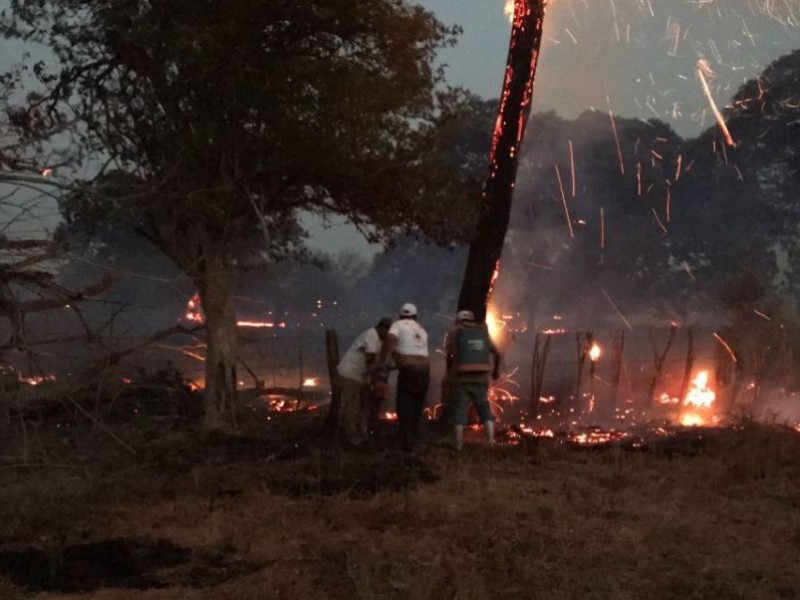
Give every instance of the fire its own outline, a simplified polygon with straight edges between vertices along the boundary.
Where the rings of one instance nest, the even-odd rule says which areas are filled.
[[[607,444],[625,439],[629,435],[625,432],[616,430],[604,430],[597,428],[592,428],[584,432],[576,433],[569,435],[569,441],[578,445],[593,446]]]
[[[20,382],[33,387],[41,385],[47,383],[51,383],[56,381],[57,379],[56,375],[36,375],[38,376],[22,377],[20,378]]]
[[[592,345],[588,353],[589,357],[592,362],[597,362],[602,355],[602,349],[595,341]]]
[[[319,379],[315,377],[311,377],[309,378],[305,378],[302,383],[303,387],[317,387],[319,384]]]
[[[705,424],[705,420],[701,415],[693,413],[687,413],[682,415],[680,421],[681,425],[688,427],[693,427],[702,426]]]
[[[183,318],[189,322],[203,324],[205,319],[202,308],[202,304],[198,293],[196,293],[187,301],[186,311]],[[276,328],[285,329],[287,325],[284,321],[279,322],[273,321],[245,320],[236,320],[237,327],[259,329],[271,329]]]
[[[691,383],[691,387],[684,400],[683,405],[689,409],[681,415],[680,420],[681,425],[688,426],[700,426],[708,423],[708,411],[713,405],[715,401],[716,395],[709,385],[709,372],[704,370],[698,373]]]
[[[187,304],[186,312],[184,316],[185,320],[190,322],[203,323],[204,321],[199,294],[195,293],[189,300]]]
[[[493,341],[497,341],[506,322],[500,318],[494,308],[488,307],[486,315],[486,323],[490,337]]]
[[[265,397],[269,411],[276,412],[297,412],[300,408],[300,403],[299,399],[280,394],[270,394]]]
[[[508,18],[509,22],[513,22],[514,11],[515,7],[515,0],[506,0],[505,5],[503,11],[505,16]]]

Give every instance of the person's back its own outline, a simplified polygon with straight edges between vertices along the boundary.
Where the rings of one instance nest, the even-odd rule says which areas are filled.
[[[374,327],[361,333],[353,342],[340,360],[337,369],[340,375],[349,379],[363,383],[366,383],[368,374],[368,355],[376,355],[380,348],[381,343],[378,333]]]
[[[401,307],[398,320],[393,323],[388,333],[377,362],[379,366],[385,365],[392,356],[398,368],[398,374],[396,398],[396,407],[403,446],[407,451],[412,449],[419,435],[419,428],[425,404],[430,375],[430,363],[427,332],[417,321],[417,309],[415,305],[408,303]]]
[[[423,365],[429,363],[428,333],[415,319],[405,318],[393,322],[388,334],[396,338],[393,354],[399,368],[417,364]]]
[[[338,421],[346,441],[353,445],[361,445],[366,438],[369,430],[370,400],[367,387],[370,380],[370,370],[381,347],[382,341],[391,324],[391,319],[384,318],[374,327],[366,330],[357,337],[342,357],[337,367],[339,389],[342,401]]]
[[[455,378],[461,380],[471,379],[478,381],[488,380],[489,374],[492,370],[491,358],[492,350],[492,345],[486,324],[472,323],[461,323],[451,330],[450,336],[452,336],[453,369]]]
[[[456,324],[448,333],[446,341],[447,371],[447,382],[450,390],[448,398],[453,407],[449,412],[453,419],[456,446],[459,450],[463,444],[463,433],[467,417],[467,411],[470,404],[474,406],[480,418],[489,441],[494,442],[494,419],[488,399],[489,378],[497,379],[499,375],[499,354],[492,342],[485,323],[477,323],[471,311],[459,311]]]

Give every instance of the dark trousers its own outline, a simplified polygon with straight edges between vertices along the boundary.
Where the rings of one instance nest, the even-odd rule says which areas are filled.
[[[402,445],[405,450],[412,450],[419,437],[419,430],[426,399],[430,376],[429,365],[400,368],[398,376],[396,402],[396,409]]]

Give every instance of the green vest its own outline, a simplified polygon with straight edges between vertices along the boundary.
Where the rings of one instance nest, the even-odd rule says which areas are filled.
[[[456,331],[455,352],[456,371],[461,372],[488,372],[492,370],[490,352],[491,344],[487,326],[483,323],[473,325],[460,325]]]

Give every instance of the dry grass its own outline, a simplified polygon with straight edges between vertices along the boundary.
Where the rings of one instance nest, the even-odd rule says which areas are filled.
[[[723,598],[727,599],[796,598],[800,585],[800,435],[777,427],[748,427],[715,435],[692,457],[608,450],[592,452],[538,445],[490,450],[473,446],[460,455],[435,448],[419,463],[388,455],[346,455],[320,444],[295,456],[266,451],[254,458],[189,460],[198,447],[172,439],[173,459],[145,469],[112,470],[89,477],[79,470],[0,471],[0,532],[7,548],[125,537],[167,539],[180,546],[201,550],[224,549],[256,567],[249,573],[211,587],[171,587],[147,590],[107,589],[81,594],[31,594],[0,578],[0,597],[129,599],[386,598],[526,598],[559,599]],[[152,456],[165,456],[167,447],[160,447]]]

